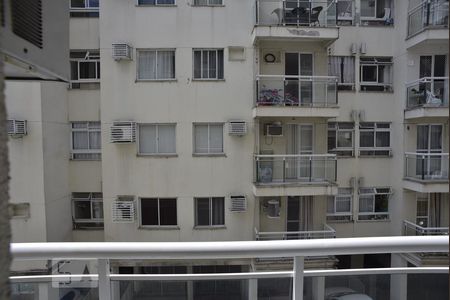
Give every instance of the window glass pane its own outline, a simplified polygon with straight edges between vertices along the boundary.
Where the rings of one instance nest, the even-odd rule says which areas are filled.
[[[430,142],[430,146],[431,150],[441,150],[442,148],[442,126],[440,125],[431,125]]]
[[[419,217],[428,216],[428,200],[425,200],[425,201],[417,199],[417,214],[415,214]]]
[[[417,142],[416,147],[417,145],[417,150],[424,150],[428,149],[428,140],[429,134],[428,136],[429,130],[429,126],[427,125],[418,125],[417,128]]]
[[[205,5],[209,4],[207,2],[207,0],[194,0],[194,5]]]
[[[139,51],[138,54],[138,79],[156,79],[156,51]]]
[[[337,145],[338,147],[342,147],[351,148],[352,146],[352,132],[338,132],[338,136]]]
[[[141,5],[154,5],[156,4],[156,0],[138,0],[138,4]]]
[[[103,202],[101,201],[93,201],[92,204],[92,208],[93,218],[96,219],[103,219]]]
[[[344,197],[336,196],[336,212],[340,212],[341,213],[346,212],[350,212],[351,208],[351,201],[350,203],[351,198],[347,196]]]
[[[85,6],[85,0],[71,0],[70,3],[71,3],[71,7],[76,8],[84,8]]]
[[[376,17],[376,12],[375,10],[376,6],[375,4],[376,0],[361,0],[361,16],[364,17]]]
[[[428,77],[430,77],[432,73],[431,68],[432,70],[432,56],[420,56],[419,71],[419,78]]]
[[[209,214],[210,216],[209,205],[209,198],[199,198],[197,199],[196,200],[196,225],[202,226],[206,226],[210,225],[210,221]]]
[[[87,128],[88,127],[88,123],[86,122],[72,122],[72,128],[75,129]]]
[[[157,56],[158,63],[157,70],[157,78],[160,79],[171,79],[175,78],[174,69],[175,71],[175,52],[173,51],[158,51]]]
[[[94,8],[98,8],[99,6],[99,0],[88,0],[89,6],[89,7]]]
[[[194,51],[194,78],[201,78],[201,51]]]
[[[223,127],[220,123],[220,125],[210,125],[210,153],[222,153],[223,151]]]
[[[224,225],[224,198],[212,198],[212,225]]]
[[[78,62],[76,61],[72,61],[70,62],[71,74],[71,80],[77,80],[79,79],[78,74]]]
[[[222,5],[222,0],[209,0],[209,4],[212,5]]]
[[[208,51],[209,67],[209,78],[218,78],[216,77],[217,65],[217,52],[215,51]]]
[[[377,132],[376,135],[376,147],[389,147],[390,145],[390,132]]]
[[[332,150],[336,148],[336,131],[334,130],[329,130],[328,133],[328,150]]]
[[[217,67],[218,71],[217,78],[219,79],[223,79],[224,77],[224,54],[223,50],[219,50],[217,51],[218,61],[218,65]]]
[[[90,201],[75,201],[74,204],[74,209],[75,219],[91,219],[91,210]]]
[[[84,149],[88,149],[88,135],[87,131],[83,132],[72,132],[72,141],[73,149],[75,150]]]
[[[327,198],[327,213],[329,214],[333,214],[334,212],[334,198],[335,197],[331,196]]]
[[[209,152],[208,143],[208,125],[195,125],[194,129],[195,141],[195,147],[194,152],[197,153],[207,153]]]
[[[377,66],[362,66],[362,81],[365,82],[377,82]]]
[[[434,77],[445,77],[446,61],[446,56],[444,55],[437,55],[435,56],[434,71]],[[448,3],[447,4],[448,6]]]
[[[90,149],[101,149],[101,134],[99,131],[91,132],[93,131],[89,132],[89,143]]]
[[[158,200],[156,199],[141,199],[141,215],[142,225],[158,225]]]
[[[359,200],[359,212],[372,212],[374,211],[373,200],[373,196],[368,196],[360,195]]]
[[[209,75],[208,68],[209,64],[208,55],[208,51],[202,51],[202,74],[201,78],[209,78],[208,75]]]
[[[176,144],[175,137],[175,125],[159,125],[158,128],[158,153],[176,153],[176,149],[175,144]]]
[[[170,4],[175,4],[175,0],[157,0],[157,4],[167,4],[165,5]]]
[[[374,132],[361,131],[360,134],[360,147],[374,147]]]
[[[97,78],[96,73],[96,62],[79,62],[79,78],[82,79],[95,79]]]
[[[156,127],[155,125],[139,125],[139,153],[143,153],[143,154],[147,153],[151,154],[152,153],[157,153]]]
[[[160,225],[177,225],[177,212],[176,199],[160,199]]]
[[[388,212],[388,201],[389,195],[376,195],[375,198],[375,212]]]

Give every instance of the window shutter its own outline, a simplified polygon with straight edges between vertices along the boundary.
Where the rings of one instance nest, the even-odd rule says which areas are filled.
[[[120,197],[120,198],[114,201],[112,207],[112,221],[115,223],[134,223],[135,217],[135,207],[134,200],[130,197]]]
[[[231,202],[230,211],[233,212],[246,212],[247,210],[247,201],[245,196],[231,196]]]

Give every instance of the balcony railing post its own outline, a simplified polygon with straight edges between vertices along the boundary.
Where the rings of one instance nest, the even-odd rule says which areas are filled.
[[[99,300],[111,300],[112,298],[111,292],[110,271],[110,264],[108,259],[99,259],[98,262],[98,284]]]
[[[312,180],[312,158],[313,157],[309,156],[309,182],[313,181]]]
[[[303,300],[304,278],[304,257],[300,257],[296,256],[295,258],[294,256],[293,281],[293,295],[292,299],[295,300]]]
[[[282,177],[282,181],[285,182],[286,176],[286,157],[283,157],[283,166]]]
[[[421,164],[422,168],[421,177],[423,181],[425,178],[425,156],[422,156],[422,160]]]

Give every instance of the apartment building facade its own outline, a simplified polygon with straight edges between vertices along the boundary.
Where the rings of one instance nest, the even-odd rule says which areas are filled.
[[[120,1],[72,0],[70,10],[70,84],[63,84],[8,82],[6,93],[11,120],[27,120],[27,134],[11,140],[12,179],[11,192],[13,203],[29,204],[28,213],[13,220],[13,241],[24,241],[223,241],[272,240],[432,234],[448,234],[448,1],[405,1],[383,0],[314,1],[152,0]],[[175,272],[239,272],[247,270],[279,270],[291,265],[291,261],[238,260],[234,261],[201,261],[195,264],[142,261],[132,265],[113,265],[114,272],[154,273]],[[306,259],[306,267],[319,268],[448,264],[448,256],[365,256]],[[247,288],[240,285],[210,289],[193,284],[164,288],[161,283],[158,296],[165,296],[164,290],[173,289],[190,297],[220,296],[221,289],[234,289],[236,299],[245,297]],[[258,285],[258,294],[285,293],[290,282],[274,281]],[[317,280],[307,283],[315,287],[307,296],[320,300],[326,282]],[[369,287],[384,283],[363,282],[372,297],[386,298],[390,294],[378,294]],[[157,296],[147,286],[133,286],[136,294]],[[40,94],[42,104],[35,108],[26,102]],[[32,176],[35,184],[23,188],[23,181]],[[33,124],[47,124],[47,132],[39,127],[33,131]],[[406,287],[407,278],[403,277],[394,282]],[[43,227],[55,232],[54,236],[43,234]],[[401,299],[406,295],[393,293],[391,299]],[[36,190],[46,191],[35,202]],[[44,174],[38,183],[32,172]],[[32,155],[39,155],[40,164],[36,165]],[[41,228],[34,223],[44,222]]]

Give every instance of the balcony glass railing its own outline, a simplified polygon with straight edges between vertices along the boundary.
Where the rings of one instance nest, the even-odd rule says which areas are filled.
[[[448,84],[449,82],[448,77],[425,77],[418,80],[411,82],[407,84],[407,102],[406,100],[407,109],[411,109],[419,107],[444,107],[448,106],[449,94]]]
[[[292,0],[256,0],[256,25],[267,26],[277,25],[282,26],[310,26],[327,27],[336,26],[336,0],[326,1]]]
[[[449,5],[449,0],[424,0],[423,2],[409,11],[408,16],[408,37],[420,32],[425,29],[429,27],[448,27]]]
[[[310,155],[255,155],[256,183],[260,184],[295,183],[331,183],[336,181],[337,175],[337,162],[336,155],[332,154],[312,154]]]
[[[449,154],[447,153],[422,153],[406,152],[405,155],[405,177],[407,178],[428,181],[444,181],[448,180]]]
[[[412,236],[421,235],[448,235],[449,233],[449,228],[447,227],[423,227],[412,222],[405,220],[403,221],[404,231],[404,235]]]
[[[256,81],[257,94],[256,103],[257,106],[275,106],[310,107],[336,107],[338,102],[337,85],[337,78],[330,76],[296,76],[274,75],[258,75]]]
[[[309,299],[312,294],[348,293],[351,288],[352,299],[389,299],[389,293],[400,292],[404,294],[417,284],[407,276],[407,285],[389,285],[390,274],[400,275],[413,274],[421,275],[420,289],[426,289],[429,296],[421,299],[445,299],[441,294],[448,293],[448,266],[347,269],[305,269],[305,257],[316,258],[344,255],[355,255],[389,253],[448,253],[449,237],[439,236],[397,236],[385,237],[275,241],[200,242],[134,243],[33,243],[11,244],[11,250],[14,263],[41,261],[52,261],[46,274],[26,274],[22,276],[11,276],[10,281],[14,299],[50,300],[55,299],[94,299],[105,300],[118,299],[125,300],[136,299],[270,299],[291,299],[298,300]],[[288,258],[294,262],[280,271],[255,270],[247,266],[259,259],[283,259]],[[75,264],[81,260],[92,260],[96,267],[91,274],[86,274],[85,269],[81,267],[78,271],[61,274],[63,265]],[[225,265],[195,266],[199,261],[226,261]],[[247,262],[246,268],[232,268],[231,261]],[[117,266],[142,266],[134,267],[117,268]]]
[[[323,224],[323,229],[319,230],[297,231],[273,232],[264,232],[258,231],[255,227],[255,240],[280,240],[303,239],[315,239],[336,238],[336,232],[333,228],[326,224]]]

